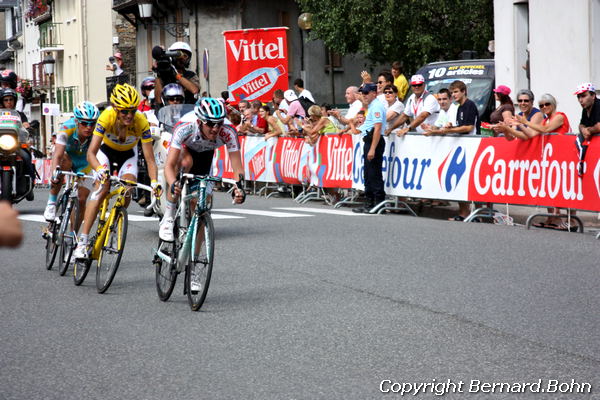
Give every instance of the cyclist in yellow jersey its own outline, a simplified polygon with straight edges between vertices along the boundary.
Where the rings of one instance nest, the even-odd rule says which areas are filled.
[[[161,187],[157,182],[157,169],[153,151],[149,125],[145,116],[136,110],[141,100],[138,92],[128,84],[117,84],[113,90],[110,99],[112,105],[102,112],[98,120],[87,154],[87,159],[90,165],[96,172],[97,179],[94,191],[91,195],[87,205],[79,241],[74,253],[75,259],[83,259],[87,258],[88,235],[96,218],[100,205],[108,193],[110,187],[107,177],[112,173],[117,173],[119,177],[132,181],[137,181],[137,163],[138,159],[137,144],[141,139],[143,153],[151,180],[151,184],[155,195],[160,196]]]

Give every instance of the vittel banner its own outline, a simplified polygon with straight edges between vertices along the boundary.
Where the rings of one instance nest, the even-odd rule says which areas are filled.
[[[242,100],[258,100],[265,102],[271,101],[273,92],[277,89],[288,90],[288,80],[287,27],[254,29],[227,31],[223,32],[224,37],[227,65],[229,100],[234,104]]]

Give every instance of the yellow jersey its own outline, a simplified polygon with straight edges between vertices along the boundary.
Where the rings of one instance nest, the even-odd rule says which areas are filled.
[[[119,123],[117,119],[117,113],[119,112],[112,107],[109,107],[103,111],[98,120],[93,134],[103,138],[103,143],[115,150],[120,151],[126,151],[135,147],[140,139],[143,143],[152,141],[148,120],[143,113],[136,111],[132,125],[126,126]],[[126,134],[123,136],[121,131],[121,138],[118,131],[124,129]]]

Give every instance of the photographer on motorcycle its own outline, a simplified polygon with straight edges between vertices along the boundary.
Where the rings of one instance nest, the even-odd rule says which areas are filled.
[[[161,46],[155,46],[152,51],[152,56],[156,61],[156,68],[157,78],[155,84],[155,95],[157,99],[161,99],[163,88],[170,83],[177,83],[183,87],[184,91],[184,103],[193,105],[196,101],[196,96],[200,90],[200,85],[198,76],[192,71],[187,69],[189,67],[192,55],[192,51],[189,45],[183,42],[176,42],[169,47],[166,53]]]
[[[15,90],[11,88],[4,88],[0,90],[0,102],[3,109],[13,110],[17,112],[20,116],[23,128],[19,140],[21,144],[21,148],[19,150],[19,154],[24,162],[24,172],[31,178],[31,182],[34,183],[36,176],[31,154],[29,150],[29,133],[25,130],[30,127],[26,116],[23,112],[15,110],[18,96]],[[34,199],[33,191],[27,195],[26,199],[30,201]]]

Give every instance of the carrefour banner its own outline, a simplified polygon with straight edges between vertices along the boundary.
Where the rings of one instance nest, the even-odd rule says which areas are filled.
[[[496,138],[407,135],[403,137],[385,138],[386,142],[382,171],[386,193],[391,195],[422,198],[550,206],[600,211],[600,142],[591,144],[586,157],[586,173],[582,178],[577,175],[577,155],[574,136],[540,136],[528,141],[515,140],[509,142],[502,138]],[[348,135],[331,135],[321,137],[315,146],[308,145],[302,138],[273,138],[267,141],[260,137],[241,137],[243,162],[247,179],[256,181],[295,184],[309,184],[324,187],[364,189],[363,144],[360,137]],[[213,160],[213,173],[230,180],[233,176],[226,150],[219,148]]]
[[[241,100],[259,100],[265,103],[272,100],[272,93],[277,89],[288,90],[288,82],[287,27],[237,30],[223,32],[224,37],[227,66],[229,101],[235,104]]]

